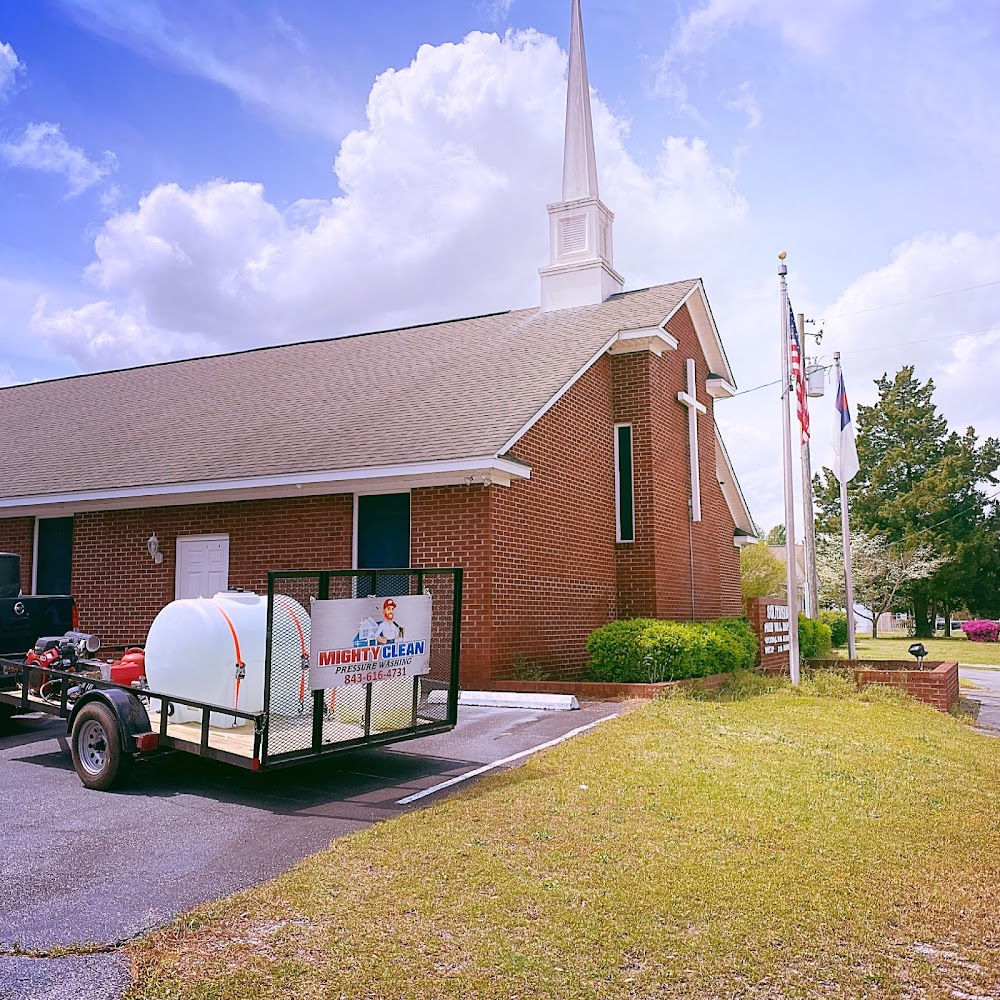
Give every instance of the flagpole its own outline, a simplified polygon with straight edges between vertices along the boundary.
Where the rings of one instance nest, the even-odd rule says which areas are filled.
[[[784,500],[786,543],[786,581],[789,616],[789,673],[793,684],[799,684],[798,599],[795,548],[795,522],[791,435],[791,411],[790,407],[791,387],[789,307],[788,303],[786,254],[783,250],[779,255],[780,264],[778,269],[781,295],[781,321],[780,326],[782,342],[781,362],[782,370],[782,401]]]
[[[818,593],[818,576],[816,562],[816,549],[810,437],[806,437],[800,447],[800,462],[802,477],[803,528],[804,536],[804,564],[806,579],[807,606],[806,611],[809,618],[816,620],[819,616]],[[802,356],[802,370],[804,379],[806,369],[805,346],[805,315],[800,313],[797,317],[800,340],[800,352]],[[808,414],[808,395],[802,403]]]
[[[849,659],[856,660],[856,633],[854,607],[851,550],[850,544],[849,511],[847,488],[847,481],[841,466],[838,470],[840,490],[843,553],[845,572],[845,597],[847,617]],[[841,377],[840,352],[835,352],[834,357],[836,368],[837,384],[840,385]]]

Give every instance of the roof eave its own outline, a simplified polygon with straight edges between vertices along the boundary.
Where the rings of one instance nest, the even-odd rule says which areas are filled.
[[[698,278],[690,289],[681,299],[663,322],[663,328],[687,304],[698,339],[706,358],[710,371],[720,376],[735,390],[736,383],[731,371],[719,331],[715,322],[702,279]]]
[[[64,515],[89,510],[134,509],[151,507],[392,490],[404,491],[415,488],[460,485],[511,485],[514,481],[531,479],[531,466],[496,456],[478,456],[467,458],[405,465],[343,469],[235,479],[156,484],[101,490],[5,498],[0,498],[0,517]]]
[[[737,478],[717,424],[714,429],[716,439],[717,477],[730,510],[736,529],[746,536],[755,536],[756,532],[751,514],[744,495]],[[734,535],[734,544],[739,544]]]

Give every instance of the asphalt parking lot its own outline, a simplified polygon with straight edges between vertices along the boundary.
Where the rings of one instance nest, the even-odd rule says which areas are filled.
[[[113,794],[85,790],[73,769],[63,721],[29,716],[13,720],[0,731],[0,996],[4,1000],[64,998],[95,1000],[118,997],[128,983],[128,969],[117,945],[199,903],[214,900],[273,877],[336,838],[426,804],[466,786],[464,781],[405,804],[399,801],[618,713],[620,706],[586,702],[579,711],[557,712],[462,707],[456,731],[378,750],[356,751],[318,763],[262,775],[182,754],[163,754],[139,762],[129,788]],[[50,953],[85,944],[90,954],[48,958]],[[521,757],[500,766],[516,766]]]

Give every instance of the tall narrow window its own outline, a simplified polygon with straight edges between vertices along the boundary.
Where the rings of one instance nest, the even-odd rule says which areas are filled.
[[[615,481],[617,528],[617,542],[634,542],[634,483],[632,433],[632,426],[628,424],[617,424],[615,428]]]

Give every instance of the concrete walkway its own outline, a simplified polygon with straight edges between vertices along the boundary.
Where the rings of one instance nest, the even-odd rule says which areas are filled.
[[[1000,669],[983,667],[969,667],[961,666],[959,672],[960,678],[968,681],[975,685],[975,689],[963,688],[961,692],[962,697],[978,701],[980,705],[977,727],[995,736],[1000,737]]]

